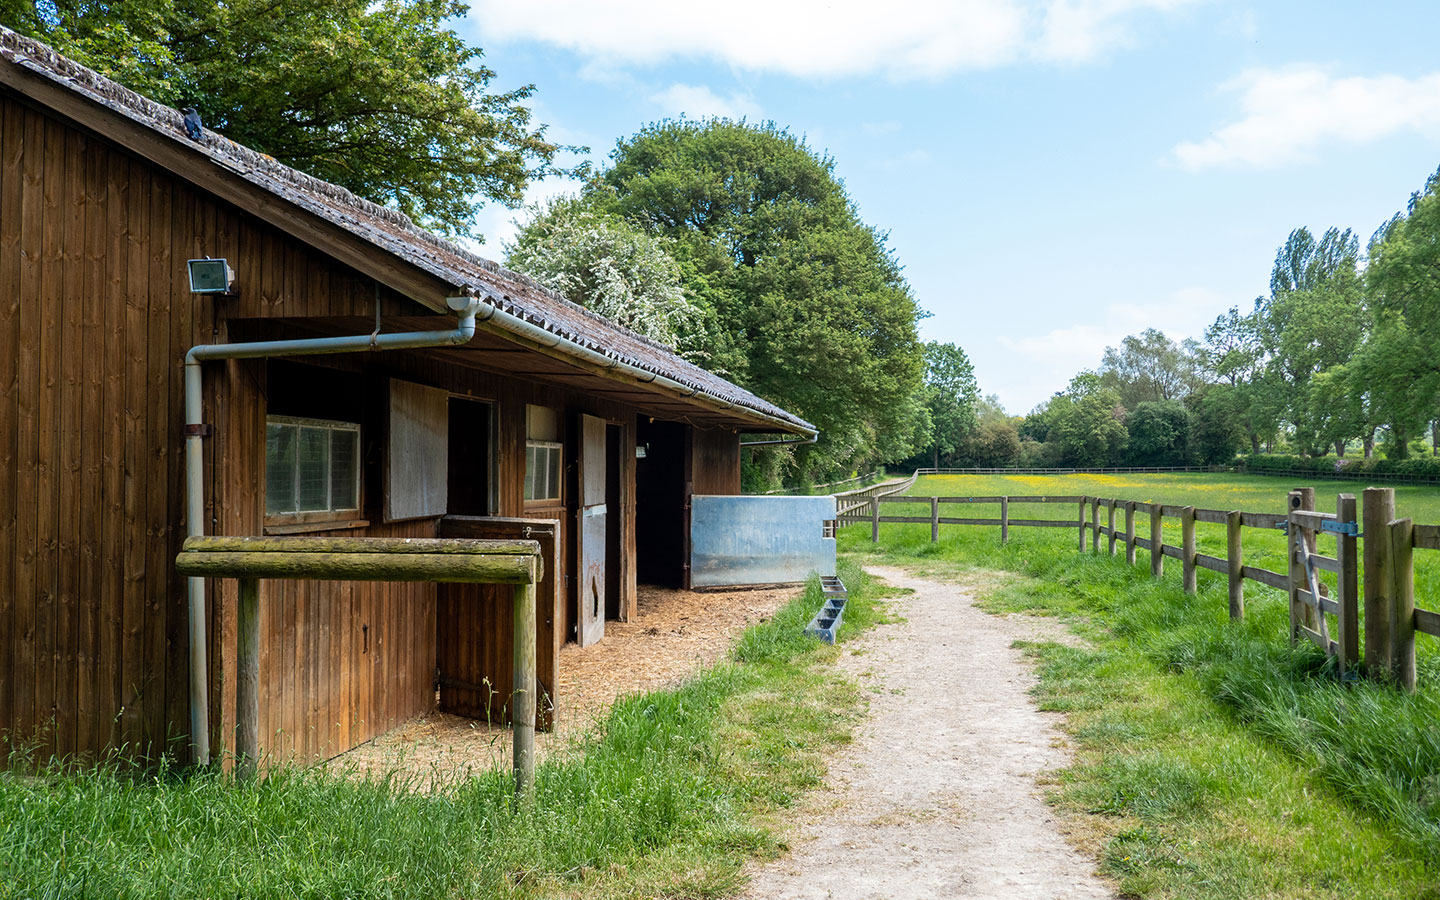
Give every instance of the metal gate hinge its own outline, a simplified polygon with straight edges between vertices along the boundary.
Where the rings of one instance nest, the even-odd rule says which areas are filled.
[[[1321,531],[1325,532],[1351,536],[1358,536],[1359,532],[1358,523],[1354,521],[1344,522],[1325,521],[1321,523]]]

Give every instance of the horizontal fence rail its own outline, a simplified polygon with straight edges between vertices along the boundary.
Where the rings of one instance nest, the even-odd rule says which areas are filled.
[[[878,542],[881,524],[930,525],[931,541],[938,541],[941,526],[998,526],[1002,545],[1008,542],[1011,527],[1075,528],[1079,552],[1101,552],[1102,538],[1110,557],[1122,546],[1127,563],[1135,565],[1137,550],[1147,551],[1152,576],[1163,577],[1165,558],[1179,561],[1184,591],[1196,594],[1198,569],[1212,571],[1227,578],[1230,619],[1243,619],[1245,600],[1243,583],[1248,580],[1288,593],[1291,641],[1309,640],[1335,659],[1340,675],[1358,670],[1360,663],[1359,631],[1362,594],[1359,581],[1362,537],[1365,563],[1364,611],[1366,626],[1365,668],[1373,677],[1394,680],[1409,690],[1415,687],[1414,633],[1440,635],[1440,613],[1414,606],[1413,550],[1440,550],[1440,525],[1417,525],[1394,516],[1394,489],[1373,487],[1364,491],[1364,516],[1359,515],[1354,494],[1339,494],[1335,513],[1315,511],[1313,487],[1290,492],[1287,514],[1210,509],[1080,495],[902,496],[926,470],[921,469],[909,479],[837,496],[839,525],[871,523],[871,540]],[[1245,564],[1243,533],[1245,528],[1284,532],[1287,546],[1287,571],[1280,572]],[[1196,548],[1196,522],[1226,526],[1226,552],[1223,557],[1199,553]],[[1011,515],[1012,504],[1068,506],[1075,517],[1017,518]],[[945,506],[999,505],[999,517],[943,515]],[[928,515],[883,515],[884,506],[928,506]],[[1180,520],[1181,545],[1164,542],[1164,519]],[[1335,556],[1317,553],[1317,537],[1323,533],[1336,539]],[[1148,516],[1148,537],[1136,532],[1136,515]],[[1322,580],[1321,572],[1334,576],[1336,589]]]
[[[1271,469],[1241,464],[1180,467],[1116,467],[1094,468],[939,468],[923,467],[916,470],[919,475],[1031,475],[1221,473],[1292,478],[1312,478],[1324,480],[1355,480],[1407,484],[1440,484],[1440,476],[1433,475],[1347,471],[1343,468],[1321,470],[1299,469]]]

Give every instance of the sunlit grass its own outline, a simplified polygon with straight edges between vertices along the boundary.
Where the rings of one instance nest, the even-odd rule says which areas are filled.
[[[744,860],[779,850],[769,824],[822,777],[824,753],[847,740],[859,711],[859,691],[830,665],[840,650],[802,635],[804,625],[823,602],[816,582],[802,596],[744,634],[728,659],[677,688],[620,698],[604,721],[571,752],[553,754],[538,767],[533,800],[515,805],[508,770],[495,770],[430,791],[397,775],[363,778],[323,768],[274,770],[257,783],[237,785],[217,772],[127,771],[115,767],[78,771],[42,766],[39,775],[0,772],[0,898],[19,897],[420,897],[719,897],[737,889]],[[852,592],[841,640],[877,619],[869,580],[848,562],[840,573]]]
[[[1201,570],[1197,597],[1181,591],[1178,561],[1167,559],[1164,579],[1150,579],[1148,552],[1140,550],[1134,567],[1104,553],[1078,552],[1076,529],[1013,528],[1004,548],[995,527],[942,526],[940,542],[931,543],[929,524],[886,524],[878,547],[870,543],[868,524],[843,528],[839,539],[846,552],[910,566],[943,578],[977,567],[1016,573],[998,583],[991,577],[985,604],[994,610],[1060,616],[1091,643],[1087,649],[1038,644],[1027,648],[1041,663],[1038,697],[1045,708],[1062,712],[1079,748],[1077,763],[1059,775],[1053,800],[1080,818],[1076,833],[1130,897],[1335,897],[1440,898],[1440,653],[1429,636],[1419,637],[1420,691],[1410,696],[1384,685],[1336,682],[1332,665],[1311,645],[1290,646],[1285,594],[1247,581],[1245,621],[1229,623],[1224,577]],[[1084,494],[1220,509],[1281,513],[1292,479],[1198,475],[946,476],[920,479],[914,495]],[[1285,572],[1284,537],[1278,532],[1245,529],[1246,563]],[[1440,523],[1440,490],[1408,487],[1396,491],[1400,514]],[[1016,506],[1012,517],[1076,519],[1078,506]],[[1419,551],[1421,606],[1434,594],[1437,561]],[[1199,530],[1200,551],[1224,556],[1223,527]],[[996,506],[946,507],[942,516],[997,517]],[[929,505],[886,504],[885,514],[929,515]],[[1349,484],[1316,482],[1321,508]],[[1166,542],[1179,544],[1178,522],[1167,523]],[[1136,534],[1148,536],[1148,520],[1140,514]]]

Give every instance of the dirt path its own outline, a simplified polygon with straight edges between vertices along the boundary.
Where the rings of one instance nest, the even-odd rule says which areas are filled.
[[[870,718],[830,766],[831,785],[790,838],[792,854],[753,872],[747,898],[895,898],[1004,898],[1112,898],[1112,892],[1094,875],[1092,863],[1067,844],[1035,784],[1037,774],[1065,763],[1061,739],[1051,716],[1038,712],[1027,694],[1035,679],[1012,643],[1016,639],[1074,641],[1056,622],[1026,617],[995,617],[975,608],[964,586],[921,579],[899,570],[875,567],[873,573],[916,592],[891,602],[906,623],[879,627],[850,645],[840,664],[870,689]]]

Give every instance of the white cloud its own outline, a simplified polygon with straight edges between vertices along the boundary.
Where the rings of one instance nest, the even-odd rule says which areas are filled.
[[[716,94],[709,87],[677,83],[662,92],[652,95],[651,100],[672,115],[683,114],[692,119],[706,118],[714,116],[735,119],[746,117],[753,120],[761,117],[760,107],[750,98],[735,94],[725,97]]]
[[[1411,131],[1440,139],[1440,72],[1411,79],[1392,75],[1338,78],[1318,66],[1250,70],[1221,88],[1239,94],[1241,118],[1216,130],[1207,140],[1179,143],[1174,149],[1174,160],[1191,172],[1214,167],[1265,167],[1311,159],[1318,148],[1328,143],[1364,143]]]
[[[1177,289],[1156,303],[1112,303],[1083,321],[1027,336],[998,336],[997,343],[1005,352],[1003,360],[994,354],[987,354],[986,384],[1004,385],[997,390],[1008,411],[1021,415],[1066,385],[1077,372],[1099,367],[1106,347],[1118,347],[1125,336],[1155,327],[1177,342],[1189,337],[1201,338],[1205,328],[1234,301],[1227,296],[1200,286]]]
[[[1140,12],[1167,12],[1202,0],[898,0],[882,7],[858,0],[790,0],[734,0],[725,4],[677,3],[672,0],[616,0],[607,4],[581,0],[517,3],[510,0],[475,0],[471,13],[484,41],[537,41],[569,49],[583,56],[601,73],[623,65],[651,65],[677,58],[705,58],[743,70],[773,72],[802,77],[830,77],[881,74],[895,78],[935,78],[966,69],[992,67],[1024,60],[1084,62],[1132,39],[1131,22]]]

